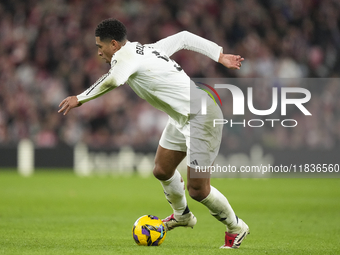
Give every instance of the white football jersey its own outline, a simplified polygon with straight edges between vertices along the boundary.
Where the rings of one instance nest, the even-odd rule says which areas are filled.
[[[77,96],[79,102],[83,103],[95,98],[125,83],[127,83],[136,93],[140,97],[144,99],[156,108],[168,114],[178,125],[183,126],[188,120],[190,113],[198,113],[199,107],[190,106],[190,100],[197,101],[201,99],[192,98],[193,92],[190,99],[190,90],[193,89],[197,90],[195,85],[191,82],[188,76],[177,63],[170,58],[171,55],[181,49],[189,49],[206,55],[217,62],[222,49],[217,44],[185,31],[161,40],[153,44],[142,45],[137,42],[128,42],[112,56],[110,71],[95,82],[92,86],[81,94]],[[195,97],[200,97],[200,93],[206,93],[198,89],[199,93],[195,93]]]

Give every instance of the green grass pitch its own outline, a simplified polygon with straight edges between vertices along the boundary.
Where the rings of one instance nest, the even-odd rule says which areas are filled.
[[[155,178],[127,177],[96,177],[80,178],[69,172],[48,171],[38,172],[33,177],[25,178],[12,171],[0,171],[0,254],[145,254],[307,254],[340,254],[340,179],[212,179],[212,184],[226,195],[238,216],[245,220],[250,228],[250,234],[238,250],[219,250],[224,240],[224,226],[213,218],[204,206],[188,198],[189,206],[199,220],[194,229],[181,228],[169,232],[163,244],[158,247],[140,247],[133,241],[131,233],[132,225],[137,218],[146,214],[152,214],[162,218],[171,214],[171,209],[164,197],[161,186]]]

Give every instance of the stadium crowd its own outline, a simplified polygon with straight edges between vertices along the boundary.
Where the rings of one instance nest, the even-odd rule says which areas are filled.
[[[127,26],[129,40],[150,43],[183,30],[198,34],[223,46],[225,52],[240,54],[246,59],[240,71],[229,70],[199,54],[187,51],[178,52],[173,57],[183,68],[190,77],[279,78],[339,78],[340,68],[340,2],[336,0],[306,0],[302,1],[286,0],[193,0],[183,1],[149,0],[145,1],[129,0],[106,1],[102,0],[2,0],[0,6],[0,146],[14,145],[24,138],[31,138],[38,147],[52,147],[61,143],[72,145],[82,140],[93,147],[118,147],[130,145],[137,149],[156,148],[162,130],[167,120],[165,114],[154,109],[135,95],[126,84],[98,99],[87,103],[65,116],[57,113],[59,103],[67,96],[81,93],[110,68],[97,56],[94,35],[95,27],[101,20],[112,17],[119,19]],[[300,118],[298,127],[289,129],[278,126],[255,129],[226,127],[224,140],[228,147],[236,150],[253,143],[261,143],[272,148],[322,148],[331,149],[340,144],[340,88],[339,79],[313,87],[310,108],[315,114],[312,119]],[[258,93],[258,101],[271,101],[271,95]]]

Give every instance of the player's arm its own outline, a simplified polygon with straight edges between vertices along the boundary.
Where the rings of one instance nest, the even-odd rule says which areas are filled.
[[[120,65],[112,66],[109,72],[98,79],[95,83],[82,93],[76,96],[71,96],[66,98],[60,103],[59,107],[61,107],[58,112],[59,113],[64,112],[64,116],[72,109],[81,105],[84,103],[96,98],[104,94],[125,83],[133,71],[132,68],[132,63],[128,68],[126,63],[120,63]]]
[[[187,31],[183,31],[176,34],[165,38],[153,44],[147,45],[163,50],[169,56],[173,55],[176,52],[183,49],[191,50],[202,54],[207,56],[217,62],[222,64],[228,68],[235,69],[239,69],[243,60],[245,60],[238,55],[228,54],[223,54],[223,48],[219,46],[215,43],[206,39],[191,33]]]
[[[61,107],[58,112],[59,113],[63,111],[65,116],[70,110],[81,105],[86,102],[96,98],[108,92],[117,87],[115,83],[110,70],[107,74],[104,75],[95,82],[95,83],[82,93],[76,96],[71,96],[66,98],[60,103],[59,107]]]

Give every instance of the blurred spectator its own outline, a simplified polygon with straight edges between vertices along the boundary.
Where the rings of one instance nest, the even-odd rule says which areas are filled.
[[[123,86],[97,100],[91,101],[65,117],[57,113],[59,102],[67,95],[80,93],[109,69],[96,55],[94,29],[101,20],[111,17],[117,18],[127,25],[129,40],[150,43],[180,31],[187,30],[211,40],[223,46],[225,52],[241,54],[246,59],[240,71],[230,71],[198,54],[186,51],[179,52],[174,56],[190,77],[278,77],[282,78],[325,77],[338,77],[340,69],[340,30],[340,2],[336,0],[287,1],[251,0],[244,1],[228,0],[198,0],[180,1],[150,0],[146,1],[128,0],[107,1],[101,0],[92,1],[62,0],[51,1],[43,0],[6,0],[0,2],[0,145],[11,145],[26,137],[32,138],[37,146],[50,147],[62,143],[73,145],[79,141],[84,141],[94,147],[117,147],[129,144],[137,148],[155,147],[166,121],[166,115],[151,108],[148,103],[138,98],[128,86]],[[299,120],[299,127],[289,131],[279,128],[268,129],[253,136],[247,135],[248,130],[226,130],[227,145],[236,149],[244,146],[244,136],[250,137],[248,143],[260,142],[270,147],[283,148],[332,148],[340,143],[340,84],[328,84],[312,92],[313,98],[309,105],[318,113],[318,118]],[[267,99],[271,103],[271,94]]]

